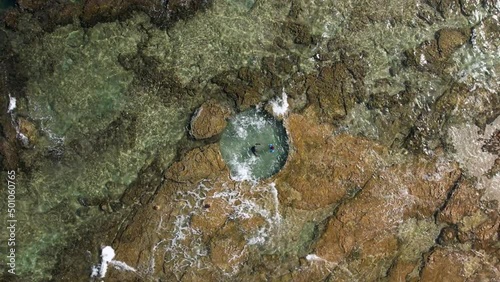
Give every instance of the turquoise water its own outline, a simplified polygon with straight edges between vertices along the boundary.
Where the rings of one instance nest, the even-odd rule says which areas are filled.
[[[288,140],[285,128],[281,122],[275,119],[265,111],[258,109],[252,109],[241,113],[232,118],[229,123],[221,138],[220,145],[222,156],[230,168],[232,178],[239,181],[250,180],[255,180],[269,177],[276,173],[282,168],[286,161],[288,154]],[[273,153],[269,149],[269,144],[273,144],[275,149]],[[255,146],[256,156],[250,149]]]

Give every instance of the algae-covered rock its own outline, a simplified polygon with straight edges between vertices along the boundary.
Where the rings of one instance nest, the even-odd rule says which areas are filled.
[[[416,67],[420,70],[433,72],[439,74],[441,74],[445,68],[449,66],[451,57],[455,51],[469,40],[470,36],[470,29],[461,28],[443,28],[436,32],[434,40],[425,41],[417,48],[405,52],[407,58],[406,63],[407,65]]]
[[[214,101],[207,101],[197,109],[192,118],[190,124],[190,134],[196,139],[204,139],[212,137],[218,135],[223,131],[227,124],[226,120],[231,114],[231,110],[226,106],[219,104]]]
[[[330,66],[320,68],[318,76],[309,75],[306,82],[308,102],[317,109],[321,120],[327,122],[334,122],[344,118],[353,107],[357,101],[361,100],[365,94],[362,87],[365,71],[361,62],[352,58],[346,57],[342,62],[338,62]]]

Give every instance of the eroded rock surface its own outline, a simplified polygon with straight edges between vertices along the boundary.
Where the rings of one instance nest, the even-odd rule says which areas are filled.
[[[296,208],[311,210],[322,208],[338,202],[349,193],[353,193],[363,187],[372,176],[384,152],[384,148],[370,141],[360,138],[354,138],[346,134],[334,135],[333,128],[330,124],[317,124],[313,122],[315,114],[311,110],[305,115],[292,114],[286,122],[291,141],[294,146],[285,169],[279,176],[276,184],[281,188],[280,193],[281,201]]]
[[[203,104],[195,112],[190,124],[190,134],[196,139],[204,139],[212,137],[220,134],[225,128],[227,124],[226,120],[231,114],[231,110],[226,106],[219,104],[214,101],[208,101]]]

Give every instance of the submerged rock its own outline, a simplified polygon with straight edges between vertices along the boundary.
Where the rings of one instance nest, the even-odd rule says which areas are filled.
[[[423,42],[420,46],[412,50],[405,51],[405,54],[407,58],[405,62],[407,66],[413,66],[422,71],[429,71],[437,74],[441,74],[445,68],[449,66],[451,57],[452,55],[458,48],[467,43],[470,38],[470,29],[461,28],[463,29],[455,28],[444,28],[436,32],[433,40]]]

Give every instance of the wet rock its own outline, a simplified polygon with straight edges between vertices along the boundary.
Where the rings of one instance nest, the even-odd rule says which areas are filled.
[[[283,27],[284,33],[293,38],[293,42],[297,44],[301,44],[308,45],[313,43],[313,38],[308,27],[305,25],[298,22],[288,22],[283,25]]]
[[[307,94],[308,102],[318,110],[322,121],[327,122],[337,121],[345,117],[350,109],[355,105],[355,103],[363,98],[365,94],[362,85],[365,70],[361,62],[350,57],[347,57],[341,62],[334,63],[333,65],[321,68],[317,76],[309,75],[306,81]]]
[[[188,181],[192,183],[196,183],[206,178],[211,178],[217,175],[222,171],[227,169],[227,168],[221,156],[217,143],[203,147],[194,149],[186,154],[186,155],[182,160],[172,164],[166,173],[166,177],[177,182],[184,182]]]
[[[87,24],[93,25],[99,22],[104,21],[110,21],[126,13],[132,9],[136,9],[146,11],[157,9],[159,10],[162,9],[160,2],[156,1],[144,0],[124,0],[126,1],[118,0],[88,0],[90,1],[85,1],[82,14],[82,20]]]
[[[227,202],[222,199],[212,199],[204,202],[205,209],[203,213],[198,215],[194,215],[192,219],[192,226],[197,229],[202,231],[204,236],[213,236],[215,232],[223,226],[227,219],[227,216],[232,209]]]
[[[414,123],[407,135],[403,145],[408,149],[415,152],[428,153],[433,150],[447,146],[445,141],[447,132],[442,129],[458,123],[463,123],[473,121],[481,128],[484,128],[495,119],[500,108],[499,97],[491,92],[483,89],[479,88],[471,92],[467,86],[463,84],[452,84],[449,88],[444,91],[442,95],[437,98],[435,102],[431,104],[429,110],[422,111],[417,118],[407,119],[407,124]]]
[[[425,2],[439,13],[443,18],[447,18],[453,15],[454,14],[458,14],[460,11],[460,3],[465,1],[451,0],[426,0]]]
[[[280,192],[281,202],[299,209],[313,210],[337,203],[350,192],[360,189],[372,176],[376,169],[380,155],[384,155],[384,148],[372,142],[347,135],[333,135],[333,129],[329,124],[318,125],[311,121],[315,117],[310,108],[305,115],[292,114],[286,122],[289,135],[294,147],[284,170],[279,176],[276,183],[278,187],[287,187]]]
[[[227,124],[226,120],[232,113],[229,107],[219,104],[215,101],[211,100],[206,102],[197,109],[192,118],[190,124],[190,134],[196,139],[204,139],[212,137],[220,134],[225,128]]]
[[[464,181],[459,184],[444,208],[438,215],[438,220],[445,222],[449,224],[457,224],[465,217],[470,217],[478,211],[480,207],[480,201],[481,195],[478,190],[474,187],[474,183],[470,181]]]
[[[15,20],[21,13],[31,13],[41,25],[44,30],[51,31],[57,26],[72,23],[74,18],[79,18],[85,26],[92,26],[100,22],[108,22],[129,17],[133,11],[142,11],[147,13],[151,17],[153,22],[162,27],[169,27],[175,22],[181,19],[186,19],[194,15],[197,11],[205,9],[209,7],[212,1],[200,0],[191,0],[167,1],[164,6],[161,1],[149,0],[94,0],[82,1],[32,0],[21,0],[17,2],[21,11],[17,10],[12,10],[9,22],[11,27],[16,27]]]
[[[421,272],[420,281],[493,281],[496,279],[498,271],[496,263],[490,264],[493,259],[486,255],[472,251],[455,250],[443,248],[436,248],[428,257],[424,266]]]
[[[228,225],[218,234],[219,238],[213,240],[210,249],[211,250],[210,257],[212,263],[221,270],[226,273],[230,273],[240,267],[242,262],[247,261],[248,253],[245,239],[240,232],[237,232],[237,225],[233,223]]]
[[[43,5],[47,3],[47,1],[45,0],[16,0],[17,3],[21,9],[35,10],[40,9]]]
[[[18,121],[19,129],[20,133],[21,133],[28,138],[29,144],[31,146],[36,145],[36,144],[38,140],[38,131],[34,123],[25,118],[19,118]]]
[[[275,93],[281,93],[282,85],[281,80],[277,74],[272,71],[275,70],[275,66],[274,62],[269,62],[269,58],[264,58],[261,63],[268,69],[265,71],[244,67],[240,68],[237,72],[228,71],[216,76],[212,80],[212,82],[222,87],[223,91],[233,100],[238,108],[243,111],[264,101]]]
[[[408,66],[413,66],[422,71],[429,71],[440,75],[448,65],[452,54],[469,40],[470,36],[470,29],[444,28],[435,33],[435,39],[423,42],[420,46],[412,50],[405,51],[406,59],[404,63]]]
[[[448,28],[443,28],[436,33],[437,46],[440,57],[445,58],[449,58],[453,52],[461,46],[466,43],[470,36],[469,31],[464,29]]]
[[[436,161],[431,161],[420,159],[408,163],[390,167],[383,170],[377,175],[372,177],[355,197],[341,205],[334,216],[329,220],[325,231],[321,236],[315,248],[315,253],[329,262],[338,263],[345,261],[358,261],[357,271],[364,268],[373,270],[372,274],[367,273],[360,277],[361,280],[377,280],[376,272],[387,272],[393,260],[401,250],[394,229],[400,228],[409,218],[427,218],[433,215],[445,201],[448,193],[460,174],[456,164],[451,164],[436,165]],[[373,266],[374,261],[378,261],[377,266]],[[412,256],[419,257],[412,252]]]

